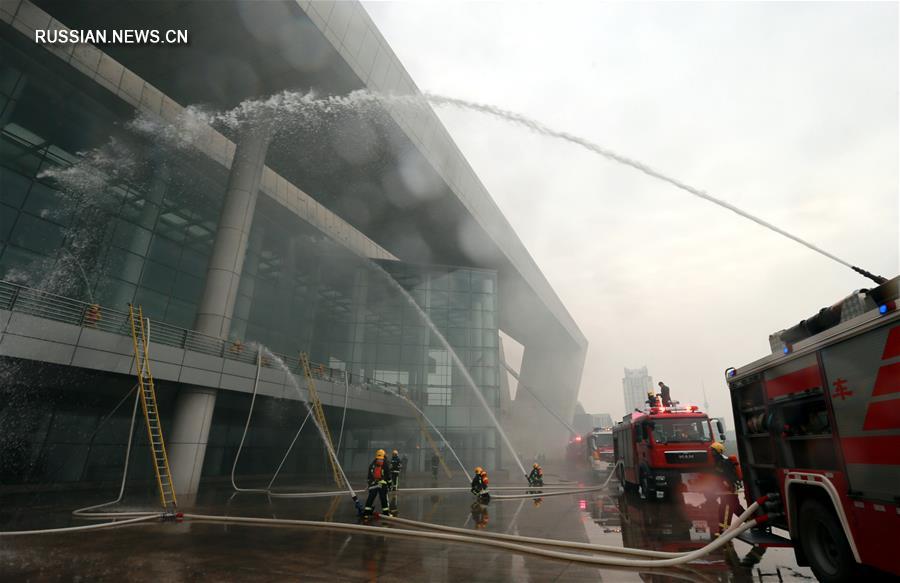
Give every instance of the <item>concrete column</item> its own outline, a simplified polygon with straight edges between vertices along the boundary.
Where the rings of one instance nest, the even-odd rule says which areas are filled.
[[[227,338],[245,257],[266,154],[270,138],[270,128],[266,126],[252,129],[243,135],[237,146],[232,165],[222,213],[219,220],[213,250],[209,263],[202,298],[199,306],[195,327],[200,332],[222,338]]]
[[[256,280],[262,248],[262,233],[261,229],[252,232],[247,251],[244,266],[246,274],[254,277],[244,280],[243,294],[237,297],[233,313],[234,317],[241,318],[237,322],[233,321],[228,339],[245,341],[247,324],[251,311]]]
[[[235,301],[242,271],[271,132],[269,123],[246,130],[239,140],[233,160],[222,212],[219,221],[195,326],[198,331],[224,339],[228,338]],[[216,398],[216,391],[205,387],[184,386],[179,392],[175,406],[175,416],[169,441],[170,454],[169,459],[176,490],[182,501],[190,504],[198,489]]]

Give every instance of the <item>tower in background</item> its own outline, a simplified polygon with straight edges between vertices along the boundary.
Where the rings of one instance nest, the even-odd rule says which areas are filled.
[[[647,398],[647,393],[654,388],[652,378],[649,374],[646,366],[634,369],[624,368],[623,387],[626,414],[642,408]]]

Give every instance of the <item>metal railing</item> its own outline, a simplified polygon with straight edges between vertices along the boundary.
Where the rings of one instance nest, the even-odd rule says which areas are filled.
[[[0,309],[21,313],[54,321],[131,337],[129,313],[77,300],[45,291],[26,287],[9,281],[0,280]],[[245,343],[239,340],[226,340],[159,321],[152,321],[152,342],[208,355],[255,365],[257,361],[255,345],[250,342]],[[398,390],[400,385],[357,375],[319,363],[309,362],[313,377],[319,380],[342,384],[346,382],[355,387],[366,389],[376,388]],[[272,351],[292,373],[302,377],[303,371],[299,354],[292,358]],[[264,368],[280,369],[277,363],[263,355],[261,363]]]

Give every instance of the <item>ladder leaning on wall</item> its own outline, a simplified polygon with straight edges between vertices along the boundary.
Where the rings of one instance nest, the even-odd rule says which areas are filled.
[[[155,388],[149,362],[149,320],[145,320],[141,307],[129,306],[129,316],[135,359],[135,369],[137,375],[142,409],[147,430],[152,460],[162,506],[166,512],[174,512],[177,507],[177,499],[170,469],[160,420]]]
[[[330,433],[321,403],[316,390],[308,356],[306,353],[300,353],[300,361],[304,374],[306,378],[310,404],[317,424],[328,443],[328,450],[333,452],[333,440]],[[337,460],[328,452],[326,452],[332,468],[334,480],[338,488],[344,488],[346,485],[342,475],[337,465]]]

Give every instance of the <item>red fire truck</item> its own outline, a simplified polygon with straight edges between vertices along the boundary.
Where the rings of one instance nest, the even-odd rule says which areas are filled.
[[[696,477],[697,473],[710,471],[715,465],[710,450],[713,439],[709,417],[696,406],[652,407],[627,415],[613,428],[615,462],[620,463],[618,470],[619,481],[627,488],[638,489],[643,497],[649,499],[664,499],[667,493]],[[724,438],[724,428],[717,422],[720,439]]]
[[[600,480],[605,480],[614,467],[615,462],[612,430],[598,427],[584,437],[587,444],[587,457],[594,477]]]
[[[748,501],[770,493],[779,494],[770,523],[789,532],[799,565],[809,565],[821,581],[847,581],[865,565],[900,577],[900,558],[894,537],[900,530],[900,312],[897,308],[899,277],[870,290],[861,290],[795,326],[770,336],[773,354],[745,366],[727,369],[726,376],[730,391]],[[748,534],[764,537],[765,533],[752,531]]]

